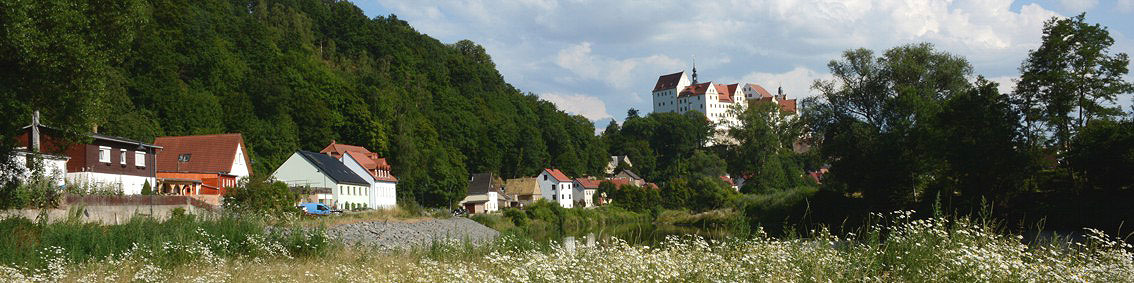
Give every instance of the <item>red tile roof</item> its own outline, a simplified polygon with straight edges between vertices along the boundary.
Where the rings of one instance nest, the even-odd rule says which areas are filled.
[[[720,176],[721,179],[725,182],[731,186],[735,186],[735,184],[731,177],[725,176]]]
[[[230,173],[236,156],[237,146],[241,148],[249,174],[253,173],[248,156],[248,149],[244,145],[242,135],[238,133],[223,134],[188,136],[178,136],[156,137],[154,144],[164,148],[157,156],[156,170],[162,172]],[[189,162],[178,162],[179,157],[184,154],[189,154]]]
[[[797,103],[796,105],[797,100],[793,99],[789,100],[785,99],[781,99],[779,102],[779,106],[782,112],[796,113],[797,109]]]
[[[601,183],[599,184],[608,182],[614,184],[616,189],[617,188],[621,188],[622,186],[631,184],[631,180],[624,178],[613,178],[605,180],[604,180],[600,182]]]
[[[653,91],[656,91],[676,88],[682,77],[684,72],[679,72],[660,76],[657,82]]]
[[[576,177],[575,182],[579,183],[583,188],[590,189],[597,189],[600,185],[602,181],[603,180],[589,179],[581,178],[577,178]]]
[[[748,87],[754,90],[759,94],[760,98],[770,98],[773,96],[768,91],[761,86],[757,84],[747,84]]]
[[[710,86],[713,85],[712,82],[706,82],[704,83],[694,84],[686,87],[680,92],[679,97],[688,96],[692,96],[701,95],[705,94]]]
[[[718,84],[714,86],[717,90],[719,102],[732,102],[731,94],[734,92],[729,90],[735,90],[736,84],[730,85],[722,85]]]
[[[561,171],[558,169],[545,169],[546,173],[547,172],[558,181],[563,182],[571,182],[572,180],[568,177]]]
[[[381,158],[378,154],[370,151],[364,147],[346,144],[340,144],[333,140],[330,144],[319,152],[330,155],[336,158],[341,158],[344,154],[349,153],[361,165],[368,170],[370,174],[375,180],[395,182],[399,180],[389,172],[391,169],[385,158]]]

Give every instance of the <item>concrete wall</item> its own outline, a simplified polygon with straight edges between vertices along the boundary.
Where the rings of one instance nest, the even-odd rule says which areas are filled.
[[[217,208],[195,198],[180,196],[88,196],[84,197],[68,196],[59,208],[47,210],[48,221],[53,222],[67,220],[72,213],[76,214],[84,222],[111,224],[119,224],[124,223],[137,216],[145,216],[163,220],[169,218],[173,210],[179,208],[184,209],[187,214],[201,215],[214,213]],[[34,220],[40,215],[41,211],[37,209],[17,209],[0,211],[0,218],[15,217],[22,217]]]

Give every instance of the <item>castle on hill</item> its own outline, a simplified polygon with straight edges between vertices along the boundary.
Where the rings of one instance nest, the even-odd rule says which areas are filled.
[[[731,109],[735,108],[742,111],[754,103],[767,102],[775,103],[780,107],[781,113],[795,114],[796,110],[796,99],[788,99],[780,87],[777,95],[773,95],[760,85],[753,83],[745,83],[721,84],[710,81],[702,83],[698,81],[697,72],[694,65],[690,79],[684,70],[679,72],[660,76],[652,92],[653,112],[671,112],[680,114],[695,110],[701,112],[715,125],[718,132],[723,132],[733,125],[739,125],[739,120]]]

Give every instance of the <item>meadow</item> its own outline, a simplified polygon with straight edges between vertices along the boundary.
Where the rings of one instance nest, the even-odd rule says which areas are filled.
[[[872,215],[873,222],[856,233],[833,235],[822,228],[803,235],[772,237],[758,229],[745,238],[709,239],[696,236],[672,236],[655,244],[632,244],[616,238],[601,240],[592,246],[581,244],[567,245],[508,235],[489,245],[479,247],[459,242],[436,243],[423,249],[384,252],[323,242],[317,233],[287,238],[234,224],[232,219],[206,220],[181,219],[164,222],[132,222],[119,227],[55,223],[39,228],[29,227],[39,224],[5,220],[2,233],[20,226],[23,245],[4,244],[5,255],[32,250],[34,254],[19,261],[7,260],[0,268],[0,281],[9,282],[167,282],[294,282],[315,280],[341,282],[662,282],[689,281],[812,282],[1128,282],[1134,279],[1134,254],[1129,244],[1090,228],[1081,242],[1058,238],[1032,239],[1005,233],[989,222],[938,217],[913,220],[911,211]],[[80,228],[91,230],[73,231],[89,238],[54,230]],[[118,239],[136,244],[103,247]],[[142,231],[161,228],[174,232]]]

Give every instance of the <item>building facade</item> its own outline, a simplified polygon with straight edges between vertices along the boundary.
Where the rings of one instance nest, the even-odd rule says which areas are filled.
[[[361,177],[369,182],[371,187],[371,191],[369,204],[371,208],[383,208],[387,209],[396,207],[397,203],[396,198],[396,189],[398,180],[391,172],[392,168],[389,164],[386,159],[381,157],[376,153],[370,151],[364,147],[346,144],[340,144],[333,140],[328,145],[319,152],[330,156],[346,164],[348,163],[345,157],[349,155],[352,162],[362,168],[352,168],[352,170],[361,169],[363,172],[354,171]]]
[[[25,126],[16,138],[19,145],[30,151],[66,157],[65,176],[66,182],[74,185],[117,190],[128,195],[140,194],[147,183],[152,187],[157,185],[156,179],[155,158],[161,147],[150,144],[118,137],[90,133],[84,134],[91,138],[89,143],[74,143],[64,140],[65,133],[60,130],[39,124],[35,120],[32,125]]]
[[[227,188],[238,186],[241,180],[247,178],[253,173],[242,135],[238,133],[225,134],[186,136],[169,136],[155,138],[155,144],[164,148],[157,159],[157,176],[159,185],[155,191],[164,194],[189,195],[223,195]]]
[[[573,181],[558,169],[545,169],[535,178],[540,185],[542,197],[565,208],[572,208],[574,199],[573,194]]]
[[[330,195],[320,194],[316,197],[320,203],[326,204],[341,209],[347,209],[355,207],[367,207],[369,203],[370,184],[334,157],[324,154],[306,151],[298,151],[291,156],[272,173],[272,178],[285,183],[292,187],[300,187],[313,188],[320,191],[330,190]]]

